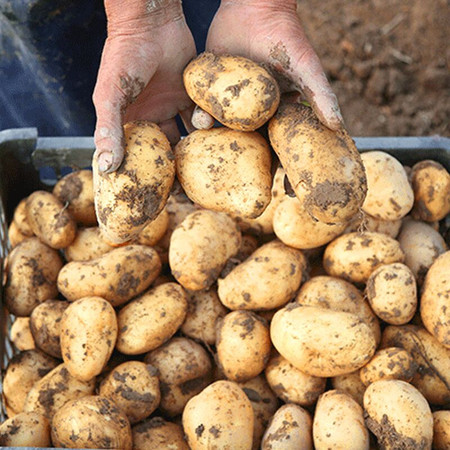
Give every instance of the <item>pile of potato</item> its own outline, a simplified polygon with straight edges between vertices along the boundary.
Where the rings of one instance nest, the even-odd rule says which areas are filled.
[[[211,122],[181,140],[173,149],[157,125],[138,121],[125,125],[125,160],[116,173],[100,175],[96,169],[74,171],[57,182],[52,192],[36,191],[20,202],[8,230],[12,250],[7,259],[4,291],[7,308],[14,319],[9,335],[17,350],[4,372],[2,397],[8,418],[0,427],[0,446],[144,449],[289,449],[450,448],[450,254],[442,232],[450,207],[450,173],[436,161],[425,160],[406,168],[396,158],[380,150],[359,154],[346,131],[332,132],[321,125],[308,105],[281,100],[276,79],[265,69],[245,58],[202,54],[185,69],[185,86],[193,101],[224,126],[210,128]],[[182,192],[170,191],[177,177]]]

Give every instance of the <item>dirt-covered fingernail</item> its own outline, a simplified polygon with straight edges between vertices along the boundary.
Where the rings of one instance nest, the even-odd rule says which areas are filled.
[[[102,172],[108,172],[112,166],[113,160],[113,156],[111,152],[103,152],[99,154],[97,159],[99,171]]]

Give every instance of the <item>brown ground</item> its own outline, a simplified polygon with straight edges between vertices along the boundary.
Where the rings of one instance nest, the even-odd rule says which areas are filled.
[[[299,14],[309,38],[320,58],[340,103],[348,131],[355,136],[427,136],[435,134],[449,136],[450,101],[450,6],[447,0],[299,0]]]

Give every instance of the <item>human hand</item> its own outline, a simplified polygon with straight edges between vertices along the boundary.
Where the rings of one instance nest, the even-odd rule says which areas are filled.
[[[124,149],[123,124],[128,121],[140,119],[155,122],[161,127],[172,143],[179,139],[179,132],[174,118],[178,113],[187,122],[192,112],[193,106],[183,87],[182,74],[184,67],[196,54],[195,45],[192,35],[185,22],[180,0],[162,0],[151,2],[139,0],[105,0],[106,13],[108,18],[108,36],[105,44],[93,97],[97,118],[94,139],[99,170],[103,172],[114,172],[122,162]]]
[[[282,91],[300,91],[311,105],[321,122],[333,130],[341,129],[343,121],[336,98],[327,80],[318,57],[305,35],[296,10],[296,0],[222,0],[221,5],[213,20],[208,33],[206,49],[219,54],[227,53],[247,57],[257,62],[267,64],[279,81]]]

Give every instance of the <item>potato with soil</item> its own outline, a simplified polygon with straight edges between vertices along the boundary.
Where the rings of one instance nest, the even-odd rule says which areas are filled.
[[[11,221],[15,224],[22,235],[28,237],[34,236],[34,233],[28,221],[27,212],[27,198],[23,198],[18,204],[14,210],[13,221]]]
[[[357,231],[369,231],[383,233],[395,239],[398,235],[400,231],[402,223],[402,219],[392,220],[385,220],[373,217],[361,210],[359,214],[355,215],[353,219],[347,224],[347,228],[345,229],[345,233]]]
[[[58,289],[67,300],[74,301],[84,297],[91,296],[101,297],[109,301],[114,306],[122,305],[133,297],[145,291],[160,273],[162,265],[159,256],[153,248],[140,245],[130,245],[123,247],[117,248],[95,259],[88,261],[72,261],[65,265],[59,273],[58,278]]]
[[[9,448],[24,447],[35,447],[45,448],[50,447],[51,443],[50,428],[50,423],[45,417],[39,414],[31,412],[27,413],[23,412],[3,422],[0,426],[0,446]]]
[[[174,337],[169,342],[147,354],[144,359],[145,362],[156,368],[161,387],[161,398],[159,409],[166,415],[173,417],[181,413],[189,399],[198,394],[212,381],[212,364],[210,356],[204,348],[193,340],[181,337]]]
[[[58,295],[57,282],[57,278],[60,270],[63,265],[62,259],[58,252],[45,244],[38,237],[33,237],[24,241],[12,250],[7,259],[6,270],[5,303],[7,308],[10,313],[20,317],[29,316],[35,307],[39,304],[48,299],[54,298]]]
[[[114,448],[126,450],[131,450],[132,446],[131,429],[130,423],[125,415],[114,402],[101,396],[90,395],[80,399],[68,402],[58,410],[53,419],[51,429],[52,444],[57,447],[76,448],[102,448],[107,449]]]
[[[106,241],[112,244],[120,244],[131,241],[150,222],[155,219],[165,206],[175,177],[175,166],[171,146],[166,136],[156,124],[146,121],[137,121],[124,124],[124,139],[125,145],[123,162],[115,172],[109,173],[99,173],[96,157],[93,161],[93,171],[95,206],[99,226]]]
[[[276,312],[271,322],[270,331],[273,345],[283,357],[287,359],[293,366],[310,375],[321,377],[330,377],[352,372],[362,367],[371,359],[376,349],[376,339],[370,327],[356,315],[351,313],[312,306],[302,306],[295,303],[291,303]]]
[[[305,256],[300,250],[289,247],[279,241],[275,240],[261,246],[248,258],[236,267],[224,278],[218,280],[218,294],[221,301],[227,308],[234,310],[269,310],[286,304],[294,295],[301,284],[307,263]]]
[[[245,131],[253,131],[260,127],[272,117],[278,107],[280,99],[280,92],[277,82],[267,70],[252,60],[240,56],[228,55],[217,55],[210,52],[203,52],[188,64],[184,71],[183,76],[184,85],[189,96],[194,102],[220,122],[230,128]]]
[[[93,175],[91,170],[77,170],[62,177],[55,185],[52,192],[59,200],[63,205],[67,205],[67,209],[74,220],[78,223],[86,227],[97,225],[97,220],[95,212],[93,180]]]
[[[178,283],[169,282],[160,285],[149,290],[134,299],[121,309],[118,314],[118,322],[119,332],[116,347],[120,352],[129,355],[135,355],[142,354],[155,349],[170,339],[179,329],[185,318],[188,305],[185,291]]]
[[[229,312],[218,324],[216,345],[217,353],[217,361],[227,379],[238,382],[243,382],[255,377],[263,371],[268,361],[271,350],[271,345],[269,329],[267,322],[254,313],[249,311],[238,311]]]
[[[189,400],[182,414],[182,423],[189,447],[193,450],[216,448],[221,449],[252,450],[254,415],[253,408],[246,394],[235,382],[220,380],[211,384],[198,394]]]
[[[88,228],[83,228],[79,229],[76,237],[70,245],[64,249],[64,253],[65,257],[68,262],[75,261],[88,261],[99,257],[107,253],[115,248],[104,241],[101,235],[99,227],[90,227]]]
[[[172,274],[179,283],[186,289],[196,291],[210,288],[219,276],[228,259],[238,252],[241,241],[241,234],[234,220],[226,214],[207,210],[200,210],[189,214],[173,232],[170,240],[169,255],[169,262]]]
[[[29,237],[29,236],[24,235],[19,229],[17,225],[13,220],[10,224],[8,228],[8,239],[12,249],[13,248],[15,247]]]
[[[148,223],[138,235],[134,242],[142,245],[153,246],[157,244],[165,234],[168,228],[169,224],[169,214],[167,209],[163,209],[154,220]]]
[[[360,370],[356,370],[356,371],[334,377],[331,378],[331,384],[334,390],[338,390],[344,392],[349,395],[363,408],[363,398],[366,387],[361,380],[360,374]]]
[[[379,446],[388,449],[399,448],[431,449],[433,436],[433,417],[428,403],[422,394],[412,385],[402,380],[379,380],[369,385],[364,396],[365,421],[367,426],[377,438]]]
[[[210,130],[196,130],[180,141],[175,148],[175,156],[177,176],[187,196],[195,203],[206,209],[225,212],[231,215],[254,219],[262,214],[271,200],[272,177],[271,172],[271,154],[269,146],[264,137],[256,132],[247,132],[232,130],[225,128],[215,128]]]
[[[433,412],[433,419],[434,423],[433,430],[433,449],[438,450],[445,450],[450,448],[450,410],[441,410]]]
[[[30,317],[17,317],[14,321],[11,327],[9,335],[10,341],[13,343],[15,348],[20,351],[30,350],[36,348],[33,336],[30,329]]]
[[[312,217],[323,222],[336,224],[348,221],[356,214],[362,205],[367,191],[367,184],[365,170],[359,153],[352,139],[345,130],[333,131],[322,125],[310,107],[297,103],[285,103],[280,106],[276,114],[269,122],[269,135],[270,141],[282,164],[292,187],[297,196],[305,203],[306,210]]]

